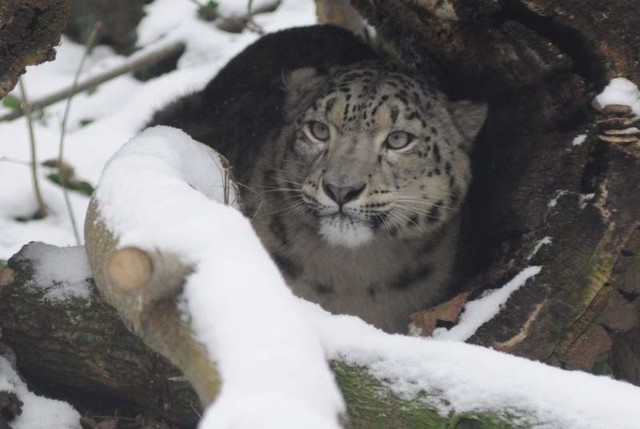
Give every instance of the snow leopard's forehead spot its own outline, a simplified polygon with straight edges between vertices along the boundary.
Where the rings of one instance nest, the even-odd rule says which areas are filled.
[[[339,128],[366,130],[392,128],[408,121],[419,121],[422,128],[427,126],[424,118],[430,116],[433,103],[438,101],[440,94],[423,81],[403,73],[381,69],[364,68],[335,73],[326,83],[311,109],[314,113],[323,115]]]

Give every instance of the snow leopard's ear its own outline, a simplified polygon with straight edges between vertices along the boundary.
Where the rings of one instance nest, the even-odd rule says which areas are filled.
[[[290,105],[294,105],[299,103],[310,94],[313,94],[315,91],[328,76],[325,74],[321,74],[315,67],[305,67],[286,72],[283,77],[285,90],[287,95],[287,103]]]
[[[481,129],[487,117],[488,107],[487,103],[480,103],[464,100],[462,101],[450,102],[448,109],[453,121],[454,125],[466,140],[466,144],[470,149],[471,144]]]

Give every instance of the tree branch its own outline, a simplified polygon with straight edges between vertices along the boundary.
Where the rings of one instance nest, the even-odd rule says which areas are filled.
[[[57,91],[46,97],[32,102],[31,107],[33,111],[41,110],[46,107],[81,92],[95,87],[103,83],[116,78],[127,73],[144,69],[165,59],[178,54],[185,48],[183,42],[174,42],[157,50],[140,56],[128,61],[124,64],[106,72],[66,88]],[[7,121],[17,119],[25,114],[24,109],[20,108],[12,111],[4,115],[0,116],[0,121]]]

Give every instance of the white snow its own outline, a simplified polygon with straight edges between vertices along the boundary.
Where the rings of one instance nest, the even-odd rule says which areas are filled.
[[[572,141],[572,146],[579,146],[583,144],[586,140],[587,138],[587,134],[579,134],[581,135],[577,135]]]
[[[120,246],[137,246],[151,251],[158,249],[179,255],[197,268],[185,285],[182,308],[186,308],[195,332],[217,364],[224,381],[221,395],[204,416],[201,428],[339,428],[338,415],[344,412],[344,404],[327,363],[319,340],[303,317],[301,309],[246,218],[236,209],[223,205],[223,184],[222,167],[214,151],[194,141],[181,131],[167,127],[155,127],[145,131],[124,146],[106,166],[96,193],[98,204],[106,222],[117,234]]]
[[[436,341],[383,333],[353,316],[330,315],[316,305],[293,297],[246,219],[236,210],[221,204],[221,173],[211,150],[194,142],[182,132],[163,126],[146,131],[123,147],[107,166],[96,195],[108,226],[118,233],[120,246],[136,245],[149,250],[159,249],[177,254],[196,267],[186,286],[182,305],[197,335],[219,367],[224,382],[221,396],[206,412],[200,428],[337,428],[337,415],[345,410],[325,359],[338,359],[352,365],[363,366],[384,385],[402,398],[423,400],[437,407],[443,415],[453,412],[499,411],[505,415],[532,416],[528,422],[540,429],[633,429],[640,420],[640,387],[580,372],[569,372],[491,350],[454,341]],[[452,339],[463,340],[494,315],[512,292],[543,269],[534,265],[523,270],[502,288],[466,306],[459,329],[446,334]],[[425,396],[423,392],[438,392],[439,397]]]
[[[572,194],[572,192],[565,190],[557,190],[553,198],[548,202],[547,206],[550,208],[554,208],[562,197]],[[591,193],[587,194],[577,194],[579,199],[579,208],[583,209],[587,206],[589,201],[590,201],[595,197],[595,193]]]
[[[33,262],[34,274],[31,280],[27,285],[33,288],[40,288],[47,287],[43,299],[54,301],[64,300],[70,298],[89,299],[91,295],[88,282],[92,276],[86,254],[83,246],[77,246],[62,248],[43,243],[30,243],[23,256]]]
[[[625,78],[619,77],[611,80],[601,93],[596,96],[597,101],[602,107],[613,104],[630,106],[635,115],[640,116],[640,91],[637,86],[637,85]]]
[[[583,209],[588,205],[589,201],[593,200],[595,196],[595,193],[590,193],[588,194],[580,194],[580,200],[579,205],[580,209]]]
[[[110,48],[97,46],[86,61],[81,80],[97,75],[176,41],[186,43],[186,51],[179,61],[177,70],[146,82],[139,82],[129,74],[103,84],[96,89],[75,96],[70,110],[65,143],[65,159],[75,168],[78,178],[95,185],[106,161],[150,119],[152,113],[180,95],[202,88],[225,63],[260,36],[248,31],[238,34],[230,34],[217,29],[214,24],[201,21],[197,17],[195,1],[155,0],[146,7],[147,14],[139,26],[139,51],[128,58],[115,54]],[[16,217],[32,215],[36,210],[28,164],[30,158],[26,120],[22,118],[9,122],[0,122],[0,184],[0,259],[7,259],[29,241],[41,241],[62,246],[76,244],[60,187],[43,178],[52,171],[44,167],[38,167],[45,201],[51,213],[47,218],[26,223],[17,221]],[[36,100],[71,84],[84,48],[63,37],[55,61],[29,68],[23,77],[30,100]],[[254,21],[269,32],[294,26],[314,24],[315,8],[313,0],[285,0],[275,12],[255,16]],[[60,127],[65,105],[64,101],[47,108],[35,124],[39,161],[57,158]],[[81,229],[88,204],[88,198],[75,192],[69,192],[74,215]],[[235,0],[221,0],[221,10],[244,10],[247,2]],[[0,104],[0,116],[10,111]],[[88,125],[81,126],[87,120],[94,121]],[[19,96],[17,88],[11,95]]]
[[[534,257],[543,246],[552,244],[552,237],[548,236],[545,236],[545,237],[538,241],[534,247],[534,248],[530,254],[528,255],[527,260],[529,260]]]
[[[44,428],[59,429],[80,429],[80,416],[78,412],[65,402],[50,399],[36,395],[30,391],[10,364],[8,360],[0,355],[0,392],[11,392],[16,394],[19,399],[23,402],[22,413],[9,423],[12,429],[40,429]]]
[[[433,334],[433,339],[440,340],[466,341],[476,332],[478,328],[498,314],[501,308],[507,301],[512,293],[524,285],[528,279],[532,278],[540,272],[542,268],[541,266],[531,266],[524,269],[505,285],[499,288],[484,294],[483,296],[475,300],[467,302],[465,305],[458,324],[449,329],[443,328],[437,328]]]
[[[220,31],[213,24],[201,22],[196,15],[196,4],[186,0],[156,0],[147,6],[147,14],[139,26],[139,51],[130,58],[125,58],[102,46],[95,47],[86,62],[80,81],[97,75],[175,41],[186,43],[186,51],[179,61],[177,70],[147,82],[140,82],[127,74],[74,97],[67,125],[65,160],[73,166],[79,179],[86,180],[95,186],[107,160],[148,121],[153,112],[180,95],[202,88],[227,61],[259,37],[256,33],[231,34]],[[8,259],[29,241],[41,241],[61,246],[76,244],[61,188],[44,179],[51,170],[40,165],[38,172],[45,201],[51,214],[41,221],[17,222],[16,217],[32,215],[37,210],[28,165],[30,158],[26,120],[22,118],[9,122],[0,122],[0,255],[0,259]],[[63,38],[55,61],[29,68],[23,77],[30,101],[34,101],[70,85],[85,48]],[[60,278],[71,281],[48,290],[45,295],[46,300],[88,296],[80,266],[67,263],[71,258],[77,263],[85,264],[78,248],[62,249],[57,260],[44,261],[37,275],[44,276],[41,285]],[[268,32],[294,26],[314,24],[315,18],[314,2],[310,0],[284,0],[276,12],[257,16],[254,20]],[[35,131],[38,148],[37,162],[57,158],[60,128],[65,102],[60,102],[45,109],[42,115],[36,115]],[[65,423],[63,410],[59,419],[52,415],[53,409],[33,394],[22,396],[27,412],[12,429],[27,429],[48,427],[54,429],[76,428],[78,423]],[[74,215],[82,229],[89,198],[74,192],[69,192]],[[0,366],[0,379],[10,376],[4,366]],[[223,7],[244,2],[221,0]],[[0,116],[10,111],[0,104]],[[81,123],[87,120],[94,121],[84,127]],[[70,407],[59,403],[62,410]],[[38,408],[43,412],[39,421]],[[12,94],[19,97],[17,88]]]
[[[485,348],[458,342],[442,341],[386,334],[351,316],[331,316],[315,304],[304,303],[306,317],[311,320],[324,345],[330,359],[340,359],[358,366],[366,366],[370,373],[401,397],[408,399],[423,397],[424,401],[439,406],[441,413],[490,410],[502,410],[518,415],[529,414],[536,419],[530,422],[537,429],[637,429],[640,418],[640,388],[626,383],[577,371],[567,371]],[[423,394],[430,391],[441,393],[443,400],[436,402]]]
[[[557,207],[556,206],[560,198],[570,193],[566,190],[557,190],[554,197],[548,202],[548,207],[551,208]]]

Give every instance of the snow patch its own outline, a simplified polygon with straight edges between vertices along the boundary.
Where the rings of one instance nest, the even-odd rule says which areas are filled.
[[[54,301],[60,301],[72,298],[88,300],[92,296],[89,287],[89,281],[92,275],[86,254],[83,246],[78,246],[62,248],[43,243],[34,242],[29,244],[23,252],[24,257],[32,262],[34,270],[34,275],[28,286],[34,288],[45,289],[44,299]]]
[[[558,203],[559,199],[565,195],[569,194],[569,191],[565,190],[558,190],[555,195],[548,203],[548,208],[552,208],[556,207],[557,203]]]
[[[585,142],[587,138],[587,134],[580,134],[574,138],[572,142],[572,146],[579,146],[583,144]]]
[[[527,261],[531,260],[538,252],[544,245],[548,245],[552,244],[552,237],[548,236],[545,236],[544,238],[538,241],[534,247],[534,248],[527,258]]]
[[[520,415],[524,413],[532,416],[531,427],[538,429],[637,429],[640,416],[640,389],[630,384],[577,371],[567,371],[485,348],[459,342],[441,341],[387,334],[352,316],[332,316],[317,305],[305,302],[305,316],[311,320],[327,351],[329,359],[339,359],[356,366],[366,366],[369,373],[381,381],[397,395],[408,400],[419,398],[438,407],[443,415],[453,412],[480,412],[488,410],[502,410]],[[443,399],[437,404],[423,392],[439,392]]]
[[[512,293],[524,285],[528,279],[532,278],[540,272],[542,268],[541,266],[531,266],[524,269],[505,285],[498,289],[486,293],[480,298],[466,303],[458,324],[449,329],[443,328],[438,328],[433,332],[433,340],[442,340],[465,341],[471,337],[477,330],[482,325],[497,315],[502,307],[507,301]]]
[[[86,60],[81,80],[100,74],[175,42],[183,42],[186,48],[178,63],[177,70],[145,82],[138,81],[129,74],[100,85],[95,91],[86,91],[75,96],[69,114],[65,144],[65,160],[74,167],[78,177],[95,185],[107,160],[148,122],[154,112],[171,101],[187,93],[201,89],[230,59],[258,38],[258,34],[248,31],[238,34],[226,33],[198,19],[196,2],[184,0],[155,0],[146,7],[146,14],[138,28],[138,51],[128,57],[117,55],[109,48],[97,45]],[[36,210],[29,167],[29,142],[26,119],[0,123],[0,183],[12,185],[0,187],[0,259],[8,259],[29,241],[42,241],[61,246],[76,244],[61,188],[44,179],[51,169],[38,167],[43,196],[51,212],[45,219],[21,223],[14,218],[33,214]],[[29,68],[23,77],[29,97],[33,102],[71,84],[85,48],[63,37],[60,46],[56,47],[56,60]],[[284,0],[275,12],[255,16],[254,20],[268,32],[296,26],[313,24],[315,20],[315,6],[313,0]],[[57,158],[61,124],[66,102],[62,101],[46,108],[42,114],[36,114],[35,129],[38,151],[37,162]],[[76,192],[69,192],[72,208],[78,225],[82,230],[89,199]],[[221,0],[222,7],[246,8],[246,3],[233,0]],[[10,110],[0,105],[0,115]],[[263,3],[254,0],[254,7]],[[17,89],[12,95],[19,96]]]
[[[588,202],[594,199],[595,195],[595,193],[590,193],[588,194],[580,194],[580,200],[579,205],[580,209],[584,209],[588,204]]]
[[[12,429],[40,429],[44,428],[67,429],[80,429],[80,415],[75,409],[65,402],[50,399],[36,395],[28,390],[27,386],[20,378],[7,359],[0,355],[0,391],[11,392],[16,394],[19,399],[23,402],[22,413],[9,423]]]
[[[554,197],[548,202],[548,207],[553,208],[557,206],[559,199],[566,195],[572,194],[572,192],[565,190],[557,190]],[[591,193],[589,194],[577,194],[579,199],[578,204],[580,209],[584,209],[588,204],[588,202],[592,200],[595,197],[595,193]]]
[[[637,85],[625,78],[613,78],[601,93],[596,96],[596,100],[602,107],[613,104],[620,105],[625,105],[630,107],[635,115],[640,117],[640,91],[637,86]]]

